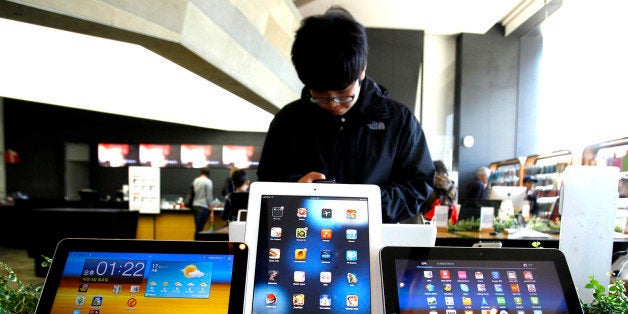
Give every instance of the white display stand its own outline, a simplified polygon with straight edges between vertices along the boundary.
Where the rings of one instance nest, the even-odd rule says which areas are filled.
[[[449,215],[449,206],[439,205],[435,207],[435,213],[431,223],[437,227],[448,227]]]
[[[141,211],[139,213],[160,214],[160,168],[154,167],[130,166],[128,168],[129,182],[129,210]]]
[[[563,174],[564,183],[560,198],[561,212],[561,224],[559,244],[559,248],[565,256],[580,298],[586,303],[590,303],[593,299],[591,289],[586,289],[585,285],[589,282],[589,276],[594,276],[602,285],[607,286],[610,282],[610,277],[606,274],[610,271],[613,246],[614,224],[617,209],[619,170],[615,167],[589,166],[568,166]]]
[[[494,224],[495,209],[492,207],[481,207],[480,220],[480,231],[489,229],[493,228]]]

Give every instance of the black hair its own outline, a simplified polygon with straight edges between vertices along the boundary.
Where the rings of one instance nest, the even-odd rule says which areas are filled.
[[[231,180],[234,186],[234,187],[238,188],[245,184],[248,179],[248,175],[245,171],[240,169],[234,172],[231,177]]]
[[[210,175],[210,169],[209,167],[205,167],[200,169],[200,173],[205,175],[209,177]]]
[[[301,81],[310,89],[319,91],[342,90],[355,82],[366,68],[368,51],[368,46],[366,32],[364,26],[357,22],[350,13],[340,6],[332,6],[322,15],[316,15],[304,19],[296,33],[291,53],[294,66]]]

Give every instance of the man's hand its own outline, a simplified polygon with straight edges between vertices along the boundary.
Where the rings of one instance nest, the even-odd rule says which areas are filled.
[[[299,183],[311,183],[315,180],[325,180],[326,178],[326,176],[324,174],[316,172],[310,172],[298,180]]]

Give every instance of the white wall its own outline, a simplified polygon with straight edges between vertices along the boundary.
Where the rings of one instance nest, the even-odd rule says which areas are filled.
[[[456,51],[456,38],[452,36],[426,35],[424,41],[424,57],[422,101],[422,109],[420,120],[425,133],[433,160],[443,160],[447,166],[451,170],[453,158],[453,123]]]

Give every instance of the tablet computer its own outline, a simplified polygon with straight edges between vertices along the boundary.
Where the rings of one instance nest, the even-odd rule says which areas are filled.
[[[58,243],[37,307],[36,313],[166,313],[243,313],[248,247],[243,243],[196,241],[173,241],[110,239],[64,239]]]
[[[582,313],[581,305],[564,255],[557,249],[523,248],[480,248],[458,247],[384,247],[380,252],[385,309],[385,313],[577,313]]]
[[[251,247],[249,275],[245,313],[329,312],[334,313],[381,313],[381,290],[378,256],[382,241],[380,191],[376,185],[352,185],[348,184],[255,182],[251,185],[245,236],[245,242]]]

